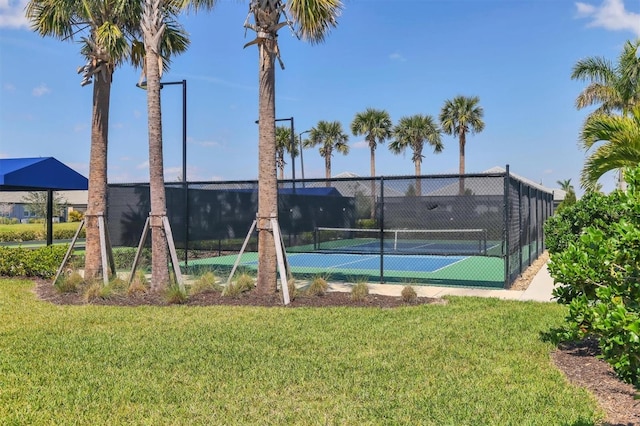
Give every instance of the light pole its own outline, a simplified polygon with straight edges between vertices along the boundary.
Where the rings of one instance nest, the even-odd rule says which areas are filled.
[[[299,134],[300,155],[301,161],[301,170],[302,184],[304,189],[306,187],[305,180],[304,170],[303,155],[303,144],[302,135],[311,132],[311,130],[305,130]]]
[[[283,121],[290,121],[290,147],[292,167],[292,178],[294,193],[295,191],[295,159],[294,152],[295,144],[294,121],[294,116],[289,118],[275,119],[276,122]]]
[[[187,181],[187,81],[183,79],[182,81],[166,82],[160,82],[160,89],[161,89],[168,85],[182,85],[182,174],[181,178],[184,192],[184,213],[185,217],[184,224],[184,252],[185,270],[188,266],[188,252],[189,230],[188,186]],[[146,91],[147,87],[146,81],[143,82],[135,85],[138,87]]]

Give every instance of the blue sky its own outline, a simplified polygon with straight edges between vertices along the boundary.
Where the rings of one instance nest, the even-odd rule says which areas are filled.
[[[347,0],[338,24],[323,44],[313,45],[295,39],[287,28],[281,30],[279,40],[285,68],[276,72],[276,116],[295,118],[296,134],[313,127],[319,120],[339,120],[348,134],[353,116],[369,107],[386,109],[395,123],[403,116],[421,113],[437,117],[444,101],[457,95],[478,96],[485,113],[485,130],[467,140],[466,169],[471,173],[509,164],[513,172],[554,188],[557,180],[570,179],[577,186],[585,155],[577,143],[579,130],[588,111],[576,111],[573,102],[586,83],[570,80],[571,69],[577,60],[589,56],[603,56],[615,61],[625,41],[640,37],[640,0],[585,0],[581,2],[562,0]],[[163,81],[188,80],[188,180],[254,180],[257,176],[257,48],[242,46],[254,36],[242,27],[248,11],[248,2],[221,0],[213,12],[181,16],[192,43],[187,53],[175,58]],[[88,176],[92,86],[81,87],[76,68],[84,63],[77,43],[41,37],[32,32],[22,14],[26,0],[0,0],[0,157],[26,157],[53,156]],[[135,87],[141,72],[125,65],[116,70],[112,88],[108,162],[110,182],[148,182],[146,102],[145,92]],[[167,181],[177,180],[181,173],[182,86],[166,86],[162,92],[165,174]],[[369,176],[369,149],[360,137],[350,136],[351,154],[332,158],[333,175],[346,171]],[[458,142],[453,136],[443,135],[444,151],[439,155],[425,150],[422,173],[456,173],[458,169]],[[414,170],[410,152],[394,156],[384,143],[376,151],[377,175],[412,175]],[[304,151],[305,177],[324,177],[324,163],[315,148]],[[606,191],[614,188],[614,177],[607,175],[601,181]],[[295,172],[300,177],[300,163]]]

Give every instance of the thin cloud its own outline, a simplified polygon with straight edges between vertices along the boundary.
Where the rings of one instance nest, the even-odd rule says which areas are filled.
[[[26,17],[24,10],[29,0],[0,0],[0,28],[19,29],[23,28],[28,30],[29,26],[29,22]]]
[[[394,60],[392,61],[405,62],[406,60],[406,58],[401,54],[397,52],[395,52],[389,55],[389,59]]]
[[[357,149],[362,148],[368,148],[369,146],[368,142],[365,140],[361,140],[363,141],[359,141],[352,144],[352,147]]]
[[[203,147],[217,147],[221,145],[217,142],[213,141],[201,141],[203,142],[199,142],[198,144]]]
[[[136,169],[140,170],[144,169],[148,169],[149,167],[149,163],[148,161],[144,161],[136,166]]]
[[[254,86],[249,86],[229,81],[215,77],[210,76],[194,75],[185,75],[185,78],[190,79],[204,81],[209,82],[214,84],[231,88],[244,90],[249,91],[257,91],[257,88]],[[1,1],[5,0],[0,0]]]
[[[45,84],[43,83],[36,87],[32,90],[32,95],[36,97],[40,97],[45,95],[51,93],[51,89]]]
[[[16,91],[16,87],[12,84],[10,83],[6,83],[3,85],[3,89],[8,92],[14,92]]]
[[[598,6],[580,2],[575,3],[579,18],[584,18],[589,19],[588,27],[602,28],[614,31],[630,31],[636,34],[640,38],[640,14],[626,10],[623,0],[603,0],[602,4]]]

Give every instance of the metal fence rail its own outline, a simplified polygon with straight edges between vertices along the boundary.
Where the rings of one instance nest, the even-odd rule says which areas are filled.
[[[294,276],[304,279],[318,275],[328,276],[331,280],[352,282],[360,280],[424,284],[508,287],[544,250],[543,222],[553,213],[553,194],[539,185],[511,176],[508,167],[501,173],[364,178],[310,179],[303,181],[279,181],[278,219]],[[224,271],[235,260],[257,212],[257,181],[235,181],[231,182],[214,182],[166,183],[167,212],[177,248],[183,249],[181,258],[188,272],[209,268]],[[108,192],[107,222],[113,246],[136,247],[150,207],[148,184],[110,184]],[[241,264],[250,269],[256,268],[257,235],[251,237]]]

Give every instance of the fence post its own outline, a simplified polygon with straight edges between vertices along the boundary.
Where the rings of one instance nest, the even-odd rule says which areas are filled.
[[[189,213],[190,215],[189,208],[189,190],[188,183],[186,180],[183,182],[184,188],[184,213],[185,217],[184,230],[184,253],[185,273],[188,273],[188,260],[189,238]]]
[[[518,181],[518,251],[519,257],[518,261],[519,265],[519,273],[521,274],[523,271],[523,256],[522,247],[523,243],[522,238],[522,216],[523,212],[522,203],[522,198],[523,186],[522,182]]]
[[[510,266],[509,262],[510,252],[509,225],[509,185],[510,177],[509,166],[507,163],[504,178],[504,214],[503,237],[503,242],[505,249],[504,257],[505,277],[505,288],[509,287],[510,275]]]
[[[534,238],[533,235],[532,222],[532,218],[534,211],[532,208],[532,200],[531,195],[532,189],[530,185],[528,188],[528,207],[529,211],[528,220],[528,230],[527,228],[528,236],[528,262],[530,266],[532,263],[532,251]]]
[[[379,206],[380,238],[380,283],[384,283],[384,177],[380,177],[380,189]]]

